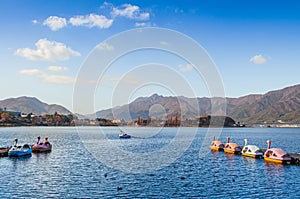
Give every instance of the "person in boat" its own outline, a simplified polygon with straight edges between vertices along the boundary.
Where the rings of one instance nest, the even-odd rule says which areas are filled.
[[[46,145],[50,145],[50,142],[48,141],[48,137],[45,137],[44,140],[44,144]]]
[[[14,138],[14,146],[17,146],[18,139],[16,138]]]
[[[121,129],[120,134],[120,135],[124,136],[128,135],[123,131]]]
[[[37,139],[37,145],[40,144],[40,136],[38,136]]]

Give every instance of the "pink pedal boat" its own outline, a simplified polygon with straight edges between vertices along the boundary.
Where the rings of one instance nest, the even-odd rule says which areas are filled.
[[[36,142],[33,146],[32,144],[32,152],[48,152],[52,150],[52,144],[48,141],[48,137],[45,137],[43,142],[40,142],[40,136],[38,136],[37,139],[37,144]]]
[[[264,159],[265,161],[277,163],[282,164],[290,164],[291,162],[291,157],[283,149],[279,148],[270,148],[271,142],[270,140],[267,141],[268,147],[268,148],[264,154]]]

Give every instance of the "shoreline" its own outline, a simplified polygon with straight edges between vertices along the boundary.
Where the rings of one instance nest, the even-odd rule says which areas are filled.
[[[293,129],[300,128],[300,125],[296,126],[286,127],[288,126],[279,127],[281,126],[267,127],[250,126],[242,127],[222,127],[214,126],[210,127],[208,126],[204,127],[190,126],[143,126],[125,125],[109,125],[105,126],[93,125],[75,125],[71,126],[65,125],[58,126],[60,125],[55,126],[45,125],[16,125],[14,126],[10,125],[4,126],[6,125],[1,125],[0,128],[4,128],[23,127],[44,127],[48,128],[65,127],[67,128],[72,127],[106,127],[104,128],[111,127],[123,127],[142,128],[183,128],[181,127],[188,128],[198,128],[202,129],[209,128],[215,128],[238,129],[242,128],[243,129],[260,129],[269,128],[276,129],[274,128],[281,129]]]

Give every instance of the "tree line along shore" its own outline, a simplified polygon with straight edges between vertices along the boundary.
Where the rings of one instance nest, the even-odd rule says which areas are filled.
[[[78,117],[72,114],[67,114],[67,115],[56,113],[52,114],[36,115],[32,113],[26,114],[18,113],[20,112],[0,111],[0,127],[27,126],[150,126],[157,127],[155,126],[176,127],[182,126],[193,127],[206,127],[210,126],[237,127],[245,127],[244,124],[237,123],[231,118],[227,116],[202,116],[194,118],[188,119],[183,119],[179,116],[169,116],[165,119],[158,119],[149,117],[145,119],[140,117],[133,121],[125,121],[122,119],[113,119],[113,120],[104,118],[88,119],[78,119]]]

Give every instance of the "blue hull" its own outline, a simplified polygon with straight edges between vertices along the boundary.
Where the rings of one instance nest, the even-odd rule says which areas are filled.
[[[119,136],[119,138],[126,139],[128,139],[132,137],[129,135],[125,135],[127,136]]]
[[[26,151],[28,152],[16,151],[12,151],[8,152],[8,156],[11,157],[16,157],[30,155],[32,154],[32,151],[30,150]]]
[[[17,157],[31,155],[32,153],[32,148],[28,145],[27,144],[22,147],[20,146],[13,146],[8,152],[8,156],[11,157]]]

